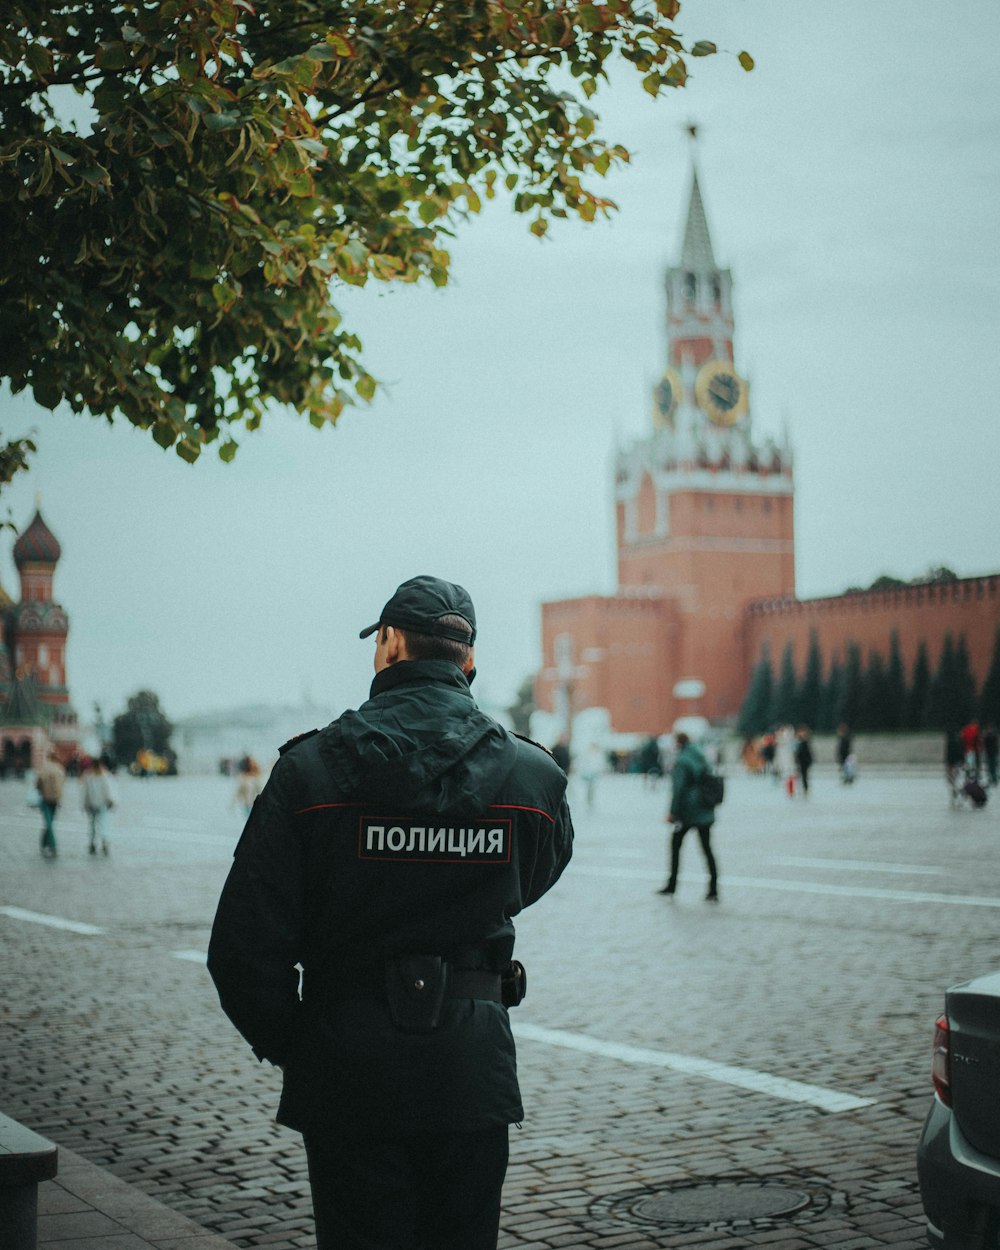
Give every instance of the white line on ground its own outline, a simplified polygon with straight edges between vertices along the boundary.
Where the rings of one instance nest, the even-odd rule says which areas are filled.
[[[863,871],[879,873],[907,875],[948,875],[947,870],[937,867],[884,863],[867,861],[796,857],[774,857],[771,862],[786,866],[813,867],[821,869]]]
[[[809,1105],[828,1112],[842,1112],[874,1105],[875,1100],[862,1098],[823,1087],[696,1057],[608,1042],[582,1034],[552,1029],[520,1021],[512,1022],[516,1037],[625,1062],[666,1068],[797,1103]],[[173,957],[205,965],[207,958],[205,952],[196,950],[171,951]]]
[[[806,1104],[827,1112],[842,1112],[874,1105],[875,1100],[857,1096],[752,1070],[719,1063],[697,1057],[609,1042],[582,1034],[546,1028],[528,1023],[513,1022],[514,1033],[519,1038],[617,1060],[625,1063],[655,1066],[689,1074],[792,1102]]]
[[[200,950],[186,949],[172,951],[171,954],[176,959],[197,963],[204,966],[207,962],[207,956],[206,952]]]
[[[11,906],[0,906],[0,913],[12,919],[19,920],[86,935],[100,935],[105,932],[102,928],[89,924],[27,910]]]
[[[839,885],[815,882],[733,876],[722,874],[719,881],[720,891],[724,892],[729,886],[776,890],[794,893],[807,893],[914,903],[925,905],[929,903],[1000,909],[1000,898],[884,889],[873,887]],[[606,880],[611,879],[653,881],[661,879],[661,875],[642,870],[633,870],[610,865],[606,868],[582,865],[570,865],[570,872],[601,877]],[[681,881],[699,879],[689,874],[681,874]]]

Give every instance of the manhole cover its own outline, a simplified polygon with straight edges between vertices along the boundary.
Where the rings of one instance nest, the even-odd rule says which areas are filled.
[[[790,1215],[810,1205],[809,1193],[777,1184],[745,1183],[720,1183],[690,1186],[645,1194],[630,1204],[632,1213],[640,1219],[661,1223],[700,1224],[757,1220]]]

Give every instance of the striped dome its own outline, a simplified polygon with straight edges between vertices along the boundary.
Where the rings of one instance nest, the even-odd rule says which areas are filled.
[[[13,556],[15,564],[19,569],[24,565],[30,563],[43,563],[55,565],[61,555],[60,544],[42,519],[40,511],[36,511],[34,518],[28,527],[19,537],[13,546]]]

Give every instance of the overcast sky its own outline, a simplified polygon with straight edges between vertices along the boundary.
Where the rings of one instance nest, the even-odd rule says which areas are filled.
[[[477,690],[486,702],[505,702],[539,663],[539,604],[548,599],[615,590],[611,469],[615,446],[648,430],[651,388],[665,365],[663,269],[677,258],[690,182],[689,119],[700,125],[697,159],[717,261],[733,269],[737,367],[751,380],[753,428],[759,436],[789,430],[795,454],[798,595],[833,594],[887,571],[908,579],[942,563],[967,576],[1000,569],[1000,402],[996,386],[1000,340],[1000,99],[996,71],[1000,16],[998,0],[955,0],[945,7],[911,0],[686,0],[677,26],[689,39],[710,38],[733,54],[695,62],[689,89],[654,102],[623,72],[597,104],[608,134],[632,149],[633,164],[606,184],[620,209],[612,223],[560,223],[542,243],[500,202],[465,228],[452,250],[454,282],[442,291],[371,286],[340,301],[364,340],[369,366],[384,384],[375,403],[321,432],[278,412],[226,467],[208,453],[192,468],[129,427],[37,409],[27,398],[0,394],[0,426],[7,435],[38,430],[36,463],[0,499],[23,527],[36,500],[64,548],[54,591],[70,615],[68,675],[74,703],[87,718],[96,699],[113,715],[139,687],[156,689],[170,717],[253,702],[297,703],[305,694],[335,712],[366,697],[373,644],[357,639],[399,581],[425,571],[464,583],[480,616]],[[18,594],[9,539],[0,537],[0,584]],[[758,62],[747,76],[734,59],[746,47]]]

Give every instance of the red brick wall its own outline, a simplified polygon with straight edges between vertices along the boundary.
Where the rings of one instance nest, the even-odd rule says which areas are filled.
[[[898,631],[900,647],[908,681],[920,642],[925,641],[932,671],[936,668],[946,632],[965,636],[973,671],[980,686],[991,661],[996,630],[1000,622],[1000,575],[803,601],[755,602],[746,613],[744,660],[748,674],[766,641],[770,646],[772,663],[777,673],[786,642],[793,643],[796,666],[800,676],[806,663],[811,629],[817,632],[826,672],[835,651],[843,659],[848,641],[859,643],[862,649],[862,663],[866,663],[869,649],[876,649],[888,660],[892,630]]]

